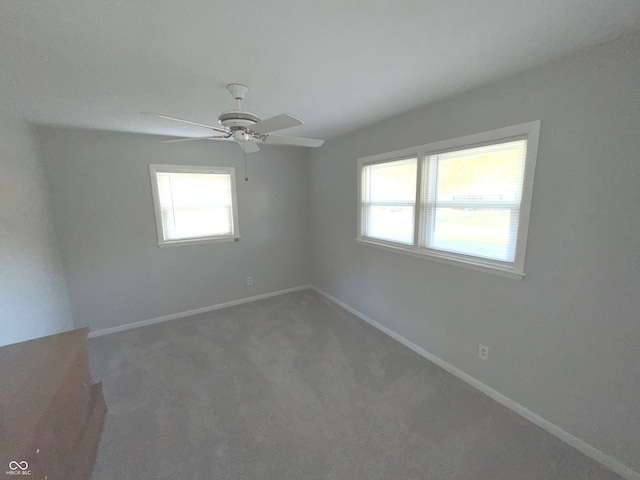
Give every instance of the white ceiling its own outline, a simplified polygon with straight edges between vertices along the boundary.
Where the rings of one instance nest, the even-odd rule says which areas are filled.
[[[0,0],[0,105],[33,123],[173,135],[206,135],[208,131],[140,115],[140,111],[150,111],[216,125],[218,113],[236,106],[224,87],[231,82],[243,83],[251,87],[243,106],[263,118],[287,111],[304,119],[306,125],[282,132],[326,139],[506,75],[529,68],[590,45],[601,43],[640,28],[640,0],[320,0],[313,2],[302,0],[223,1],[209,0]]]

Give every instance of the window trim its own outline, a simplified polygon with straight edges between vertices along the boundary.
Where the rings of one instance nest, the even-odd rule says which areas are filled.
[[[239,241],[240,237],[238,221],[238,209],[236,189],[235,168],[230,167],[197,166],[183,165],[150,164],[149,166],[156,225],[156,230],[158,242],[157,247],[166,247],[182,245],[195,245],[200,244]],[[176,240],[165,240],[164,236],[162,220],[162,213],[158,190],[157,173],[188,173],[211,174],[226,174],[230,175],[231,185],[231,193],[233,224],[233,233],[229,235],[180,239]]]
[[[535,171],[541,121],[533,121],[507,127],[470,135],[358,158],[357,163],[357,243],[396,252],[518,279],[525,277],[524,266]],[[527,143],[518,228],[518,237],[516,241],[514,263],[506,262],[422,247],[419,242],[420,232],[420,218],[423,214],[421,192],[424,188],[422,171],[426,158],[431,155],[511,141],[526,138]],[[414,243],[410,245],[368,237],[363,234],[363,208],[362,195],[364,167],[374,164],[390,162],[416,155],[418,160],[416,184],[416,203],[414,225]]]

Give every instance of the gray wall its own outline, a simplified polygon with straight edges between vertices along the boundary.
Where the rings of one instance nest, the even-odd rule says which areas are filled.
[[[312,154],[312,283],[399,334],[630,467],[640,472],[640,41],[638,34],[445,100],[336,139]],[[534,120],[542,120],[524,280],[520,281],[356,244],[356,158]],[[478,359],[478,343],[490,346],[489,362]]]
[[[0,346],[60,332],[73,328],[66,285],[51,216],[48,193],[41,163],[37,144],[28,126],[0,110]]]
[[[77,326],[87,325],[97,330],[215,305],[221,303],[307,284],[308,280],[309,217],[308,212],[309,164],[307,152],[303,149],[265,146],[259,153],[248,156],[250,181],[244,182],[242,151],[233,143],[208,141],[164,144],[159,137],[120,133],[41,128],[37,132],[41,143],[74,318]],[[241,241],[158,248],[149,167],[150,163],[167,164],[236,166]],[[246,286],[246,276],[253,276],[253,286]]]

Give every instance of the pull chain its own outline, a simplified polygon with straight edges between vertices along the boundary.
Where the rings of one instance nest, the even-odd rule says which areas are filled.
[[[246,148],[246,144],[244,144],[243,147],[244,157],[245,175],[245,181],[248,181],[247,165]]]

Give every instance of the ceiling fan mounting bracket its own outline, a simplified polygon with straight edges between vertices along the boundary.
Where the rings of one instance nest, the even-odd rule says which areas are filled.
[[[234,99],[238,100],[242,100],[245,96],[248,91],[248,87],[244,85],[240,84],[230,84],[226,87]]]

